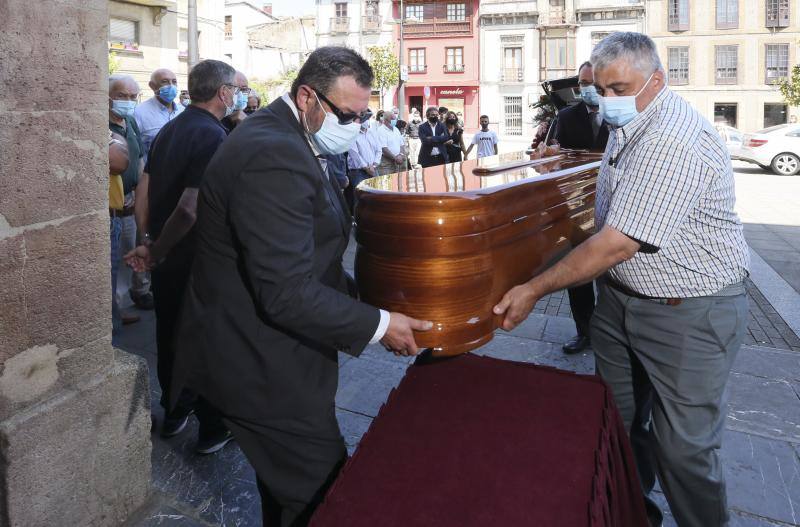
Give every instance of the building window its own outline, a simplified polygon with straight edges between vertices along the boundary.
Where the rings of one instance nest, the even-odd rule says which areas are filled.
[[[504,99],[505,133],[508,135],[522,135],[522,96],[506,96]]]
[[[463,47],[456,47],[454,48],[446,48],[446,59],[445,72],[464,72]]]
[[[418,48],[414,49],[409,49],[409,73],[424,73],[426,70],[426,59],[425,48]]]
[[[592,50],[605,38],[615,32],[591,32],[591,44]]]
[[[716,84],[737,84],[738,62],[738,47],[734,45],[726,45],[722,46],[715,46],[715,52]]]
[[[787,105],[780,103],[764,103],[764,129],[769,127],[787,123]]]
[[[766,27],[789,27],[789,0],[766,0]]]
[[[730,29],[738,27],[738,4],[739,0],[716,0],[716,29]]]
[[[374,16],[379,16],[379,4],[378,0],[366,0],[365,5],[365,15],[369,17]]]
[[[684,31],[689,30],[689,0],[668,0],[668,31]]]
[[[735,128],[737,127],[737,117],[738,109],[737,104],[722,103],[714,105],[714,124],[723,124]]]
[[[562,69],[567,67],[567,39],[547,39],[547,45],[548,51],[547,69]]]
[[[405,5],[405,18],[415,20],[424,20],[424,4],[412,4],[410,5]]]
[[[231,15],[227,15],[225,16],[224,27],[224,35],[226,40],[231,40],[232,38],[232,17]]]
[[[448,21],[466,21],[466,3],[455,3],[453,4],[447,4],[446,9],[446,15]]]
[[[686,85],[689,81],[689,47],[668,47],[668,76],[669,84],[674,85]]]
[[[522,47],[505,47],[504,50],[503,69],[502,71],[501,80],[505,82],[522,82],[523,78],[522,53]]]
[[[109,40],[112,44],[133,45],[138,44],[138,23],[134,21],[115,18],[110,18],[109,23]]]
[[[343,3],[335,3],[335,16],[338,18],[343,18],[348,16],[347,13],[347,3],[341,2]]]
[[[788,73],[788,56],[789,44],[766,44],[766,84],[772,84],[779,80],[787,77]]]

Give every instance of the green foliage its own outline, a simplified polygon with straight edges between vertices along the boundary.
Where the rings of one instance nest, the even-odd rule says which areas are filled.
[[[380,91],[382,99],[388,88],[398,83],[399,77],[399,63],[392,45],[374,46],[368,48],[368,60],[373,70],[374,76],[374,87]]]
[[[800,106],[800,64],[793,66],[790,78],[781,80],[777,83],[786,103],[791,106]]]
[[[119,69],[120,65],[120,62],[115,52],[108,52],[108,74],[111,75],[115,73]]]
[[[262,106],[266,106],[273,100],[289,90],[299,71],[299,68],[292,68],[280,75],[266,80],[256,79],[250,79],[248,83],[249,87],[257,93],[260,97]]]
[[[534,124],[537,124],[547,120],[552,120],[556,114],[556,110],[553,104],[552,104],[548,95],[541,95],[538,102],[530,105],[530,109],[535,110],[534,119]]]

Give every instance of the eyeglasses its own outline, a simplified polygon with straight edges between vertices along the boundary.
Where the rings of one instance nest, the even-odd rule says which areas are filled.
[[[368,121],[372,114],[369,110],[365,110],[361,113],[345,112],[341,110],[319,91],[314,89],[315,94],[330,107],[333,114],[337,117],[339,124],[344,125],[350,124],[354,122],[361,123]]]
[[[240,93],[240,89],[238,86],[231,84],[225,84],[222,86],[225,86],[233,89],[233,95],[236,96]]]

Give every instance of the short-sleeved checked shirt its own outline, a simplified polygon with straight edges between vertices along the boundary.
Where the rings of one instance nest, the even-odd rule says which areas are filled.
[[[637,293],[658,298],[707,296],[744,279],[748,274],[749,254],[741,223],[734,209],[735,200],[734,179],[728,152],[718,133],[682,98],[665,87],[648,106],[627,125],[612,130],[598,176],[595,210],[597,229],[607,224],[641,243],[644,248],[631,259],[609,269],[611,278]]]

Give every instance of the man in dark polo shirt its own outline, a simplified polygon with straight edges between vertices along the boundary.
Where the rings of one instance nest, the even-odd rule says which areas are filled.
[[[213,453],[222,448],[232,437],[216,413],[202,400],[187,392],[182,394],[174,409],[169,410],[168,399],[173,374],[175,329],[194,254],[193,228],[196,217],[198,189],[208,163],[228,133],[219,121],[233,110],[238,90],[234,83],[235,70],[221,61],[206,60],[197,64],[189,73],[189,88],[192,102],[181,115],[165,125],[156,137],[151,147],[143,179],[148,190],[146,203],[137,200],[137,218],[146,238],[152,241],[138,247],[126,255],[126,261],[136,270],[152,269],[152,285],[155,301],[159,383],[162,390],[161,405],[166,409],[162,435],[166,437],[177,435],[185,428],[189,415],[195,410],[201,424],[197,452],[203,454]]]

